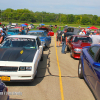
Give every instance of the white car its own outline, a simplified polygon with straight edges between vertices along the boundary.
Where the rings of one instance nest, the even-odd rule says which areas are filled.
[[[40,39],[37,36],[27,35],[13,35],[9,36],[5,39],[1,45],[0,50],[0,77],[2,81],[32,81],[37,73],[37,68],[40,60],[43,60],[43,45],[42,47]]]

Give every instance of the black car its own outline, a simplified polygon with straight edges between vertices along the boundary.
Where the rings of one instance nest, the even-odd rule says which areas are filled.
[[[73,35],[77,35],[77,34],[79,30],[80,29],[73,27],[65,27],[63,31],[66,29],[67,29],[67,34],[66,32],[67,36],[67,37]]]

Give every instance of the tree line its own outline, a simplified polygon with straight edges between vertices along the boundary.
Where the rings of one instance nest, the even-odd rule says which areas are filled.
[[[60,14],[59,12],[59,14],[44,12],[34,12],[27,9],[19,9],[15,10],[10,8],[5,9],[7,10],[0,10],[1,20],[1,21],[14,22],[29,22],[36,23],[51,22],[61,23],[68,24],[73,24],[88,25],[100,25],[100,16],[89,14],[76,15],[70,14]]]

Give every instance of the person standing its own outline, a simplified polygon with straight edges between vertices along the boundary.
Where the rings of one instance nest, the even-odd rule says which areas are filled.
[[[78,34],[81,35],[85,35],[84,29],[82,29],[82,31]]]
[[[100,44],[100,29],[97,30],[97,35],[92,35],[92,44]]]
[[[97,30],[95,28],[94,33],[95,36],[97,34]]]
[[[65,29],[64,32],[62,32],[61,40],[62,44],[62,48],[61,52],[64,54],[65,54],[65,50],[67,43],[67,29]]]
[[[59,43],[59,47],[61,43],[61,38],[62,32],[60,27],[58,31],[57,29],[56,37],[57,45],[58,47],[58,41]]]

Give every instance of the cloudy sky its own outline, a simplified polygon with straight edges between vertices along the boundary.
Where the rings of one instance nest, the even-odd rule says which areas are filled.
[[[38,11],[41,12],[43,11],[51,13],[55,13],[70,14],[89,14],[96,15],[100,16],[100,0],[2,0],[0,3],[0,9],[3,10],[8,9],[6,8],[11,8],[15,10],[19,9],[23,9],[25,8],[33,11],[34,12]]]

